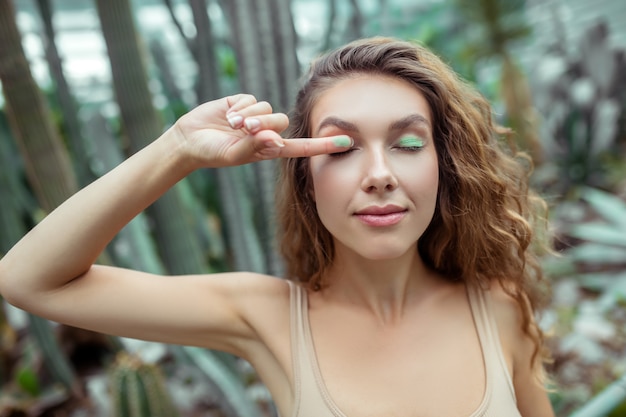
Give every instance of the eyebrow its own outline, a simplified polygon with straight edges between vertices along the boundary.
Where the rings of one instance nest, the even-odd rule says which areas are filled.
[[[411,114],[403,118],[398,120],[391,124],[390,130],[402,130],[409,127],[414,124],[421,124],[425,125],[429,128],[431,128],[430,122],[427,118],[420,114],[414,113],[416,114]]]
[[[420,114],[415,113],[406,116],[394,122],[390,125],[389,130],[403,130],[415,124],[422,124],[431,129],[430,121],[427,118]],[[330,126],[334,126],[346,132],[358,132],[359,130],[356,124],[331,116],[324,119],[317,128],[317,134],[325,127]]]
[[[340,119],[336,117],[331,116],[324,119],[320,124],[317,129],[318,134],[323,128],[329,126],[333,126],[337,127],[342,130],[350,132],[358,132],[358,127],[353,123]]]

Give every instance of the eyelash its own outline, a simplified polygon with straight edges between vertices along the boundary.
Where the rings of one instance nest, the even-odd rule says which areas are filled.
[[[402,151],[415,152],[417,152],[423,149],[423,146],[407,146],[405,147],[396,147]]]
[[[351,148],[345,151],[337,152],[329,154],[329,156],[335,158],[339,158],[345,156],[355,150],[354,148]]]
[[[399,147],[394,147],[394,149],[399,149],[400,151],[412,153],[420,151],[423,149],[423,146],[409,146],[403,147],[397,146]],[[337,152],[329,154],[330,157],[337,158],[343,157],[347,155],[353,151],[357,149],[353,148],[352,148],[345,151]]]

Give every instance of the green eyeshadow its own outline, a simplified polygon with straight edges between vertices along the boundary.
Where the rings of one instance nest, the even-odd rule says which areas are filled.
[[[402,147],[423,147],[424,145],[424,140],[416,136],[403,136],[399,141],[399,146]]]

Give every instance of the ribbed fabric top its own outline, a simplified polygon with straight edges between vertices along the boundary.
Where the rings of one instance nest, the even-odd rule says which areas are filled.
[[[289,282],[291,290],[291,335],[295,398],[292,417],[347,417],[335,404],[327,390],[320,371],[310,328],[308,313],[308,301],[306,291],[299,286]],[[486,384],[483,400],[477,409],[468,416],[457,417],[521,417],[516,405],[516,400],[512,380],[506,365],[499,340],[496,322],[491,313],[491,303],[488,292],[468,289],[468,297],[482,352],[485,366]]]

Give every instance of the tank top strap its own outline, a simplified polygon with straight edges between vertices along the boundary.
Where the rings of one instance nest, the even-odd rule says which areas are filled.
[[[319,371],[317,367],[317,361],[312,343],[308,319],[308,301],[306,291],[298,284],[288,281],[290,288],[290,308],[292,364],[294,383],[294,403],[292,417],[324,417],[337,415],[329,407],[324,395],[320,390],[319,377]]]
[[[301,371],[300,366],[301,360],[300,356],[301,346],[303,342],[302,310],[301,289],[299,285],[295,284],[291,281],[287,280],[290,290],[290,317],[291,343],[292,369],[294,389],[294,403],[292,416],[297,417],[301,399]]]
[[[506,398],[510,398],[515,405],[515,393],[512,381],[504,355],[500,341],[497,324],[494,317],[490,292],[473,286],[468,286],[467,291],[475,323],[483,354],[486,377],[486,395],[493,397],[487,401],[499,403]]]

